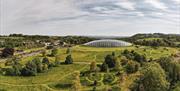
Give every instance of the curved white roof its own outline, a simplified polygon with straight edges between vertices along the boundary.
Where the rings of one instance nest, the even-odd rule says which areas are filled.
[[[131,46],[132,44],[124,41],[118,40],[108,39],[104,39],[102,40],[97,40],[86,43],[84,45],[88,46],[99,47],[114,47],[127,46]]]

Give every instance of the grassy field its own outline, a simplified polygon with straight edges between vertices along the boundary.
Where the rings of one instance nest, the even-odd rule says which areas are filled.
[[[74,59],[74,61],[81,62],[89,62],[93,61],[96,56],[96,61],[98,62],[102,62],[104,61],[104,57],[108,54],[112,54],[110,53],[114,52],[117,54],[115,55],[120,55],[122,51],[126,49],[130,50],[134,50],[139,53],[142,54],[146,55],[148,57],[146,58],[151,58],[156,59],[163,56],[168,56],[172,54],[172,53],[176,53],[178,50],[177,48],[173,48],[163,47],[155,48],[142,46],[138,48],[134,46],[130,47],[125,47],[109,48],[100,48],[90,47],[80,46],[76,46],[71,49],[72,51],[72,56]],[[62,57],[62,60],[64,60],[66,56],[66,48],[62,48],[61,50],[60,48],[60,53]]]
[[[73,72],[78,71],[76,70],[83,71],[89,69],[89,63],[94,60],[98,62],[98,63],[102,63],[104,61],[104,57],[108,54],[110,54],[115,51],[116,55],[120,55],[122,51],[126,49],[130,50],[134,50],[139,53],[142,54],[146,55],[148,58],[153,57],[151,58],[156,59],[163,56],[168,56],[180,50],[176,48],[163,47],[155,48],[141,46],[138,48],[134,46],[128,47],[107,48],[100,48],[90,47],[80,46],[76,46],[71,48],[72,54],[75,64],[69,65],[60,65],[59,67],[55,67],[51,69],[44,73],[39,73],[37,76],[29,77],[4,76],[0,74],[0,90],[1,91],[1,89],[4,89],[8,91],[55,91],[57,90],[64,91],[68,90],[65,85],[68,87],[68,84],[71,83],[73,77],[72,76]],[[128,86],[132,83],[135,78],[136,80],[136,75],[138,75],[138,73],[134,73],[136,74],[131,74],[130,76],[126,77],[126,80],[124,84],[122,84],[122,91],[128,91]],[[64,61],[66,56],[67,56],[66,52],[67,48],[59,48],[62,63]],[[31,60],[36,57],[28,57],[23,59],[20,64],[24,64],[28,61]],[[110,85],[101,85],[97,88],[101,91],[107,86],[112,86]],[[88,91],[93,88],[88,86],[84,86],[82,90]],[[52,60],[54,60],[54,57],[48,57]],[[100,80],[104,78],[103,76],[100,76]],[[117,79],[115,76],[114,83],[115,81],[116,83]],[[4,67],[2,62],[0,67]],[[92,78],[88,78],[89,80],[94,79],[93,76]],[[87,78],[81,78],[81,80],[87,79]],[[77,63],[79,62],[83,62],[83,64]],[[103,75],[103,74],[104,73],[100,74]],[[40,56],[42,55],[37,55]]]

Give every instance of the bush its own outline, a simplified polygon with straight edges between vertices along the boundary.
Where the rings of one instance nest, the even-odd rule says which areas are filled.
[[[59,49],[55,48],[53,50],[52,48],[51,56],[52,56],[56,57],[54,56],[58,55],[58,50]]]
[[[12,48],[4,48],[2,51],[2,55],[0,56],[5,57],[9,57],[14,55],[15,50]]]
[[[24,76],[35,76],[37,73],[37,66],[34,62],[30,61],[28,62],[27,62],[25,66],[22,70],[22,73],[20,73]]]
[[[42,63],[49,65],[49,63],[50,63],[48,58],[46,57],[44,57],[42,61]]]
[[[72,64],[73,63],[73,59],[72,59],[71,55],[69,55],[66,57],[65,64]]]
[[[104,62],[101,66],[101,71],[104,72],[108,72],[109,68],[108,70],[108,65]]]
[[[126,66],[126,72],[129,73],[133,73],[138,71],[140,66],[141,65],[137,62],[133,61],[129,61]]]
[[[111,55],[107,55],[105,58],[105,63],[109,66],[107,67],[111,68],[115,67],[115,62],[117,59],[115,56]]]

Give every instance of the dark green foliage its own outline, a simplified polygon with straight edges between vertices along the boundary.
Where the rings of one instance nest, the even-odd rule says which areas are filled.
[[[175,34],[166,34],[158,33],[154,33],[152,34],[137,34],[131,37],[127,38],[121,38],[121,40],[123,40],[139,45],[143,45],[156,47],[161,46],[172,46],[170,47],[179,46],[174,43],[175,42],[180,42],[180,36]],[[142,40],[147,38],[156,38],[158,39],[146,40]]]
[[[151,46],[155,47],[162,46],[173,46],[171,47],[177,46],[175,43],[167,39],[159,39],[147,40],[143,39],[145,40],[138,40],[134,42],[135,44],[140,45]]]
[[[13,65],[12,69],[14,69],[14,76],[20,76],[21,75],[22,67],[20,64],[15,64],[17,65]]]
[[[0,89],[0,91],[6,91],[8,90],[2,89]]]
[[[139,80],[135,83],[131,89],[133,90],[131,91],[168,91],[169,85],[168,81],[166,80],[166,76],[164,71],[158,63],[152,62],[154,63],[146,63],[143,67],[141,71],[141,75],[142,74]]]
[[[10,60],[11,64],[11,68],[7,68],[5,71],[6,76],[7,75],[16,76],[20,76],[21,74],[22,66],[19,62],[20,59],[16,57],[14,57]],[[7,64],[6,62],[5,64]],[[9,66],[10,66],[10,65],[9,64]]]
[[[16,64],[20,64],[18,63],[22,60],[18,57],[14,56],[13,57],[8,59],[7,61],[6,59],[5,66],[11,66]]]
[[[50,63],[48,58],[46,57],[45,57],[42,59],[42,63],[49,65]]]
[[[46,49],[53,49],[53,46],[49,45],[51,46],[47,46]]]
[[[180,81],[180,64],[172,59],[171,57],[163,57],[158,60],[160,61],[158,61],[161,66],[165,71],[168,77],[168,80],[171,82],[175,82]]]
[[[65,64],[72,64],[73,63],[73,59],[72,59],[71,55],[69,55],[66,57]]]
[[[166,72],[169,77],[169,80],[174,81],[178,81],[179,80],[180,82],[180,64],[177,62],[173,61],[173,59],[171,58],[161,58],[159,62],[162,67]]]
[[[112,56],[115,56],[115,52],[112,52]]]
[[[12,68],[7,68],[5,71],[5,75],[14,76],[15,76],[15,72],[14,74],[15,70]]]
[[[117,59],[117,58],[111,55],[107,55],[105,58],[105,61],[104,62],[109,66],[107,67],[111,68],[115,67],[115,62]]]
[[[140,66],[141,65],[137,62],[133,61],[129,61],[126,66],[126,72],[129,73],[133,73],[138,71]]]
[[[35,76],[37,73],[37,65],[32,61],[28,61],[30,62],[27,62],[25,66],[22,70],[22,75],[25,76]]]
[[[14,55],[15,50],[12,48],[4,48],[2,51],[2,52],[1,56],[4,57],[10,57]]]
[[[108,72],[108,65],[104,62],[101,66],[101,71],[106,72]]]
[[[37,72],[43,72],[43,65],[40,59],[41,58],[36,58],[31,61],[34,62],[36,64],[37,68]]]
[[[92,38],[80,36],[64,36],[66,37],[62,37],[61,40],[63,42],[70,44],[76,44],[74,45],[83,44],[89,42],[93,40],[95,40],[95,38]]]
[[[52,48],[51,55],[51,56],[55,56],[54,57],[58,55],[58,50],[59,49],[55,48],[53,50]]]
[[[135,53],[133,49],[132,51],[125,50],[122,52],[122,55],[126,57],[127,59],[136,61],[142,63],[143,62],[147,62],[147,59],[145,55],[140,55],[140,54],[136,52]]]

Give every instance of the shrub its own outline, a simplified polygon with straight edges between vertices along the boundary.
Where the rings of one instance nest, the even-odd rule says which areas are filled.
[[[2,52],[1,56],[4,57],[9,57],[14,55],[15,50],[12,48],[4,48],[2,51]]]
[[[133,61],[129,61],[126,66],[126,72],[129,73],[133,73],[138,71],[140,66],[141,65],[137,62]]]
[[[72,59],[71,55],[69,55],[66,57],[65,64],[72,64],[73,63],[73,59]]]

